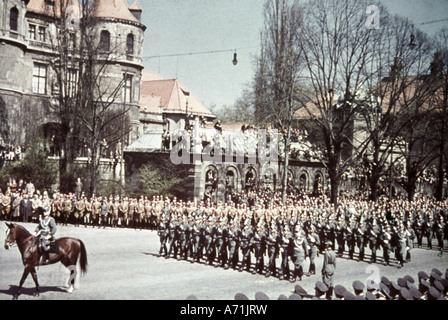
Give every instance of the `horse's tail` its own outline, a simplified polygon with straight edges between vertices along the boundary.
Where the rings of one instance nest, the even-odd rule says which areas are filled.
[[[82,274],[85,274],[87,271],[87,264],[88,266],[87,259],[87,254],[86,249],[84,243],[80,240],[78,240],[80,244],[81,247],[80,266]]]

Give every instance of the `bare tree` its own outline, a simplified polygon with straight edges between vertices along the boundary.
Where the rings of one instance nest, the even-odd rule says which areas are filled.
[[[306,19],[298,35],[306,66],[306,70],[303,80],[313,89],[311,94],[302,91],[301,103],[309,118],[315,121],[321,132],[324,142],[324,155],[330,182],[330,202],[337,204],[339,184],[342,176],[348,167],[352,166],[366,148],[367,142],[353,139],[353,131],[358,101],[370,74],[363,71],[375,56],[372,43],[375,39],[375,30],[365,27],[367,2],[350,0],[346,1],[318,0],[306,3],[303,13]]]
[[[362,70],[370,75],[367,79],[367,93],[363,98],[363,107],[360,112],[364,125],[364,133],[368,141],[368,147],[363,156],[364,174],[365,172],[370,188],[370,200],[377,200],[381,178],[389,177],[389,190],[392,191],[394,167],[399,167],[403,146],[399,143],[406,134],[406,129],[418,119],[422,120],[420,112],[420,105],[416,102],[424,100],[431,91],[431,87],[421,82],[425,78],[430,50],[430,43],[423,33],[414,29],[411,23],[402,17],[390,15],[385,8],[381,8],[381,29],[375,31],[376,37],[372,48],[376,53],[374,59]],[[411,39],[417,47],[410,45]],[[415,105],[419,108],[411,107]]]
[[[88,139],[91,151],[89,165],[90,193],[95,193],[100,165],[100,144],[102,140],[107,138],[110,143],[124,138],[129,132],[129,108],[126,85],[128,80],[127,75],[119,73],[114,69],[116,60],[125,50],[125,44],[120,41],[111,41],[110,35],[104,34],[101,28],[102,20],[95,17],[95,7],[100,2],[84,0],[80,3],[72,0],[60,0],[53,9],[53,16],[55,20],[55,30],[54,35],[51,39],[53,50],[56,54],[53,65],[53,69],[56,75],[58,91],[58,102],[56,106],[61,120],[65,154],[65,164],[62,168],[62,176],[71,176],[74,171],[74,161],[77,155],[79,145],[83,138]]]
[[[265,4],[264,14],[265,18],[265,24],[261,34],[261,52],[258,58],[254,87],[255,119],[257,124],[261,126],[272,126],[279,130],[283,146],[282,154],[284,165],[283,169],[282,186],[283,191],[282,200],[286,202],[290,146],[291,146],[291,134],[292,118],[297,106],[294,96],[295,87],[303,64],[301,60],[301,51],[298,45],[298,34],[302,20],[301,10],[298,1],[274,0],[268,0]]]

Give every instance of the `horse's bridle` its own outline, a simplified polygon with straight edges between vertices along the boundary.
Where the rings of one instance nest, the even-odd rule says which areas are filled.
[[[6,230],[7,236],[5,240],[5,249],[9,250],[8,249],[18,245],[16,238],[16,228],[12,228],[8,228],[7,232]],[[11,229],[13,229],[14,234],[13,235],[14,240],[12,241],[8,241],[8,237],[10,236]],[[21,244],[26,242],[35,236],[31,235],[23,240],[21,243]]]
[[[8,249],[17,245],[16,241],[15,228],[9,228],[9,226],[7,231],[6,232],[7,236],[6,236],[4,248],[8,250]],[[8,237],[9,238],[11,233],[11,229],[13,229],[14,234],[13,236],[14,240],[12,241],[8,241]]]

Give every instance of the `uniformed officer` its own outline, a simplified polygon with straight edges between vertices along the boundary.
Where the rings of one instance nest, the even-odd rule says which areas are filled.
[[[439,216],[438,221],[435,221],[434,224],[434,233],[436,238],[437,238],[439,249],[441,251],[443,251],[443,244],[445,236],[445,227],[444,218],[441,216]]]
[[[50,216],[50,207],[45,207],[43,211],[43,218],[41,218],[37,227],[34,234],[35,237],[39,236],[41,245],[43,250],[43,260],[42,264],[44,265],[49,263],[49,258],[50,244],[57,230],[56,223],[53,217]]]
[[[357,244],[359,250],[358,261],[362,261],[364,259],[365,245],[365,239],[366,229],[364,225],[364,222],[361,220],[355,230],[357,230],[353,233],[355,233],[356,244]]]
[[[389,265],[390,261],[390,258],[391,246],[390,242],[392,238],[390,225],[386,225],[385,230],[380,236],[380,240],[383,252],[383,256],[385,264],[385,265]]]
[[[411,251],[414,247],[414,240],[416,239],[416,235],[414,230],[410,221],[407,221],[405,230],[407,234],[408,238],[408,245],[406,255],[406,262],[410,262],[411,260]]]
[[[377,224],[373,222],[368,229],[367,232],[366,236],[368,240],[369,247],[371,251],[371,257],[370,262],[376,262],[376,252],[378,248],[379,242],[379,232]]]
[[[255,267],[253,271],[252,272],[253,274],[257,273],[262,274],[264,266],[264,258],[263,260],[265,249],[266,251],[265,243],[265,239],[266,235],[264,230],[261,224],[259,223],[256,227],[252,237],[252,247],[254,251],[255,261]]]
[[[305,260],[309,260],[308,242],[307,241],[303,230],[298,226],[296,226],[292,243],[291,254],[292,252],[292,260],[294,264],[294,271],[290,282],[295,282],[297,277],[301,281],[304,273],[303,270],[303,264]]]
[[[159,235],[160,243],[159,256],[167,256],[168,253],[167,248],[168,230],[166,218],[163,215],[159,223],[157,231],[158,237]]]
[[[355,250],[355,240],[354,229],[352,221],[349,221],[347,226],[344,231],[346,241],[348,249],[348,254],[350,259],[353,259],[353,255]]]
[[[270,228],[269,227],[268,233],[265,239],[266,247],[267,245],[268,260],[268,264],[266,272],[266,277],[269,277],[271,275],[276,276],[277,274],[276,264],[276,260],[279,254],[279,241],[280,234],[279,234],[277,226],[273,222]]]
[[[403,223],[398,226],[397,239],[397,249],[398,253],[397,256],[399,263],[399,268],[403,267],[404,262],[406,258],[407,249],[408,247],[409,239],[408,235],[404,229]]]
[[[341,216],[338,221],[334,228],[335,236],[338,248],[337,251],[337,255],[338,257],[342,257],[345,249],[345,234],[344,236],[345,230],[345,223],[343,217]]]
[[[290,273],[288,260],[290,255],[292,238],[289,228],[285,228],[279,238],[278,237],[279,243],[279,251],[281,254],[281,262],[279,272],[279,279],[282,280],[284,279],[289,280]]]
[[[319,236],[315,232],[316,230],[314,226],[310,226],[310,232],[307,237],[310,248],[309,253],[310,263],[309,267],[308,276],[316,274],[315,258],[319,256],[319,252],[320,242]]]
[[[225,266],[225,269],[231,268],[235,269],[237,267],[238,263],[238,247],[237,247],[239,240],[239,231],[240,233],[239,220],[235,219],[231,221],[231,225],[228,229],[227,236],[228,254],[228,258],[227,262]]]
[[[326,243],[326,248],[324,254],[323,264],[322,269],[322,280],[324,284],[328,287],[327,295],[327,299],[331,299],[332,297],[333,289],[334,287],[333,276],[336,269],[336,254],[332,249],[332,245],[331,241]]]
[[[422,217],[419,215],[418,219],[416,219],[413,225],[413,229],[415,233],[418,247],[421,248],[422,246],[422,241],[424,233],[424,225]]]
[[[168,234],[169,250],[167,256],[166,254],[166,258],[169,258],[172,254],[175,259],[177,258],[178,246],[178,235],[177,228],[179,224],[179,222],[176,215],[171,215],[170,219],[168,222]]]
[[[424,234],[425,238],[426,236],[428,249],[432,249],[432,244],[433,234],[434,224],[432,219],[432,215],[433,214],[429,213],[423,226],[424,232]]]
[[[247,271],[250,271],[250,260],[251,244],[251,240],[253,235],[252,228],[249,220],[246,220],[246,222],[249,221],[249,223],[245,223],[245,224],[239,235],[240,235],[239,241],[239,245],[241,249],[242,257],[242,262],[239,270],[240,272],[244,270],[245,267]]]

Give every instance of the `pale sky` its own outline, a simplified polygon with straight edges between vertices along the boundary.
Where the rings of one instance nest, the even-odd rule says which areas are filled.
[[[240,97],[245,85],[252,81],[254,74],[254,58],[258,51],[261,30],[263,23],[263,9],[265,0],[139,0],[143,11],[142,21],[146,26],[143,55],[145,69],[158,72],[166,79],[178,78],[206,107],[227,105],[231,105]],[[448,0],[388,0],[384,2],[391,12],[407,17],[428,34],[432,34],[444,26],[448,26],[448,21],[424,25],[417,25],[425,22],[448,18]],[[232,63],[234,49],[238,55],[238,63],[235,67]],[[180,56],[164,57],[167,55],[178,55]]]

